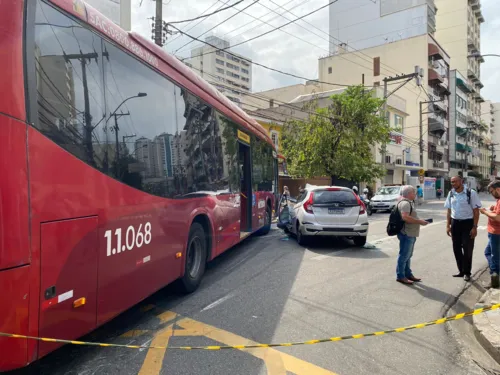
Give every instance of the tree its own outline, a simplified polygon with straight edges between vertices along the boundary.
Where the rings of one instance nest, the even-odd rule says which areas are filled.
[[[287,160],[289,170],[292,175],[309,178],[316,176],[326,176],[344,178],[349,180],[371,182],[385,175],[385,168],[374,160],[372,150],[375,145],[389,142],[389,135],[391,130],[386,118],[378,114],[385,100],[374,97],[372,92],[368,91],[361,86],[352,86],[342,93],[331,97],[331,104],[326,108],[320,108],[314,107],[306,120],[291,119],[285,123],[282,137],[283,153]]]

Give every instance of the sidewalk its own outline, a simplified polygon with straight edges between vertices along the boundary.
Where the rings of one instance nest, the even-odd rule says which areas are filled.
[[[474,331],[478,340],[485,350],[500,364],[500,310],[494,310],[473,316]],[[500,289],[489,289],[475,305],[474,309],[477,309],[500,303]]]

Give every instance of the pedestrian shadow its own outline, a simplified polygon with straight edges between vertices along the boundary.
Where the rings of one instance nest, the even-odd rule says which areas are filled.
[[[419,293],[425,298],[437,301],[443,303],[442,312],[443,316],[452,306],[457,311],[468,311],[469,309],[460,299],[460,294],[456,296],[432,287],[420,282],[413,284],[415,290]],[[472,321],[470,317],[464,319],[468,324],[472,324]]]

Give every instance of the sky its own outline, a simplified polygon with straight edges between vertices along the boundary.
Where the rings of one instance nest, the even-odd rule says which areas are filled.
[[[328,25],[329,17],[328,6],[298,22],[284,27],[267,35],[236,47],[234,51],[255,61],[274,68],[310,79],[315,79],[318,75],[318,58],[328,55]],[[203,39],[211,34],[228,39],[232,45],[246,40],[284,24],[291,20],[306,14],[327,4],[329,0],[244,0],[233,8],[221,12],[206,18],[201,22],[184,23],[176,25],[189,34]],[[183,20],[199,16],[205,11],[207,15],[219,8],[235,3],[240,0],[197,0],[188,5],[187,0],[163,0],[163,18],[168,22]],[[481,0],[482,12],[486,21],[481,27],[481,54],[495,53],[500,54],[500,48],[494,37],[500,35],[500,2],[496,0]],[[485,86],[482,91],[483,97],[494,102],[500,102],[500,91],[495,83],[500,82],[500,57],[485,57],[486,62],[481,66],[481,80]],[[253,65],[253,91],[257,92],[302,82],[304,81]],[[155,2],[151,0],[132,0],[132,29],[146,37],[151,38],[151,18],[155,12]],[[166,50],[181,57],[189,56],[190,49],[201,44],[195,41],[182,48],[183,45],[191,41],[190,37],[174,35],[169,37]],[[232,18],[202,36],[202,34],[234,14]],[[241,14],[236,12],[248,6]]]

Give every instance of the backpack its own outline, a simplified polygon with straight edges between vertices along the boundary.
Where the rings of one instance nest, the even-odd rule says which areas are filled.
[[[402,200],[395,205],[392,210],[389,217],[389,221],[387,227],[387,234],[390,236],[394,236],[400,233],[403,228],[405,223],[403,219],[400,211],[398,206],[401,202],[406,201],[410,203],[410,214],[411,216],[413,207],[410,201],[405,199],[406,200]]]
[[[468,204],[470,205],[471,203],[471,190],[470,188],[466,188],[466,192]],[[451,189],[448,196],[450,199],[451,202],[452,193]]]

